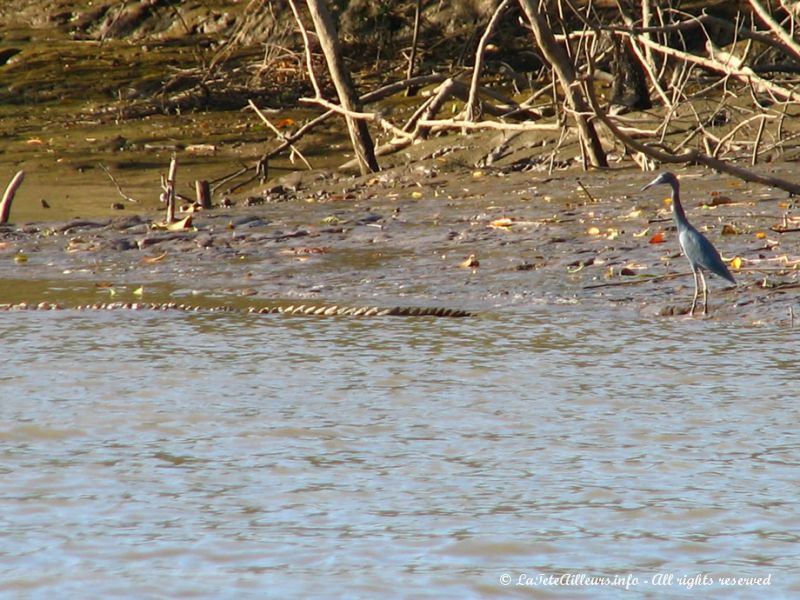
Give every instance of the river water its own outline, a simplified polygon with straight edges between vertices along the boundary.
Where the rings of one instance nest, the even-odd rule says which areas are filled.
[[[800,508],[796,502],[799,459],[796,336],[792,330],[683,319],[629,320],[629,314],[535,305],[472,319],[389,318],[370,320],[222,314],[31,312],[0,315],[3,356],[0,413],[0,596],[12,598],[616,598],[792,598],[800,596]],[[751,578],[723,583],[721,577]]]

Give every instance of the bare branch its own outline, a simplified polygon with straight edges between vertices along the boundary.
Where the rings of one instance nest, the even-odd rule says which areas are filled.
[[[796,59],[800,59],[800,45],[785,31],[781,25],[774,20],[770,14],[758,0],[749,0],[750,4],[758,16],[768,25],[770,29],[779,39],[790,53],[794,54]]]

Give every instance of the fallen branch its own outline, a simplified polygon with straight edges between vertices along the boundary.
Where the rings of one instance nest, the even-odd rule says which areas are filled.
[[[660,281],[678,278],[692,275],[692,272],[685,272],[681,273],[670,273],[662,275],[640,275],[628,280],[585,285],[581,288],[585,290],[611,287],[615,287]]]
[[[305,103],[313,103],[318,104],[350,119],[375,122],[384,129],[392,133],[399,138],[413,139],[413,135],[394,125],[386,119],[379,113],[371,113],[349,110],[326,100],[322,98],[300,98],[299,101]]]
[[[557,123],[506,123],[495,121],[490,121],[470,122],[453,119],[420,119],[417,124],[421,127],[452,129],[460,129],[460,128],[477,130],[488,129],[506,131],[558,131],[562,127]]]

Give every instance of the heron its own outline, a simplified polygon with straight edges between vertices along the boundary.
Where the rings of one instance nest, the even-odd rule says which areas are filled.
[[[697,303],[699,288],[698,278],[702,282],[703,296],[703,315],[708,314],[708,289],[704,274],[705,270],[736,284],[733,276],[717,250],[707,238],[689,223],[680,200],[680,188],[678,179],[672,172],[663,172],[652,181],[643,187],[641,191],[645,191],[652,186],[659,185],[670,185],[672,189],[671,197],[672,203],[672,211],[678,234],[679,243],[683,253],[689,261],[694,277],[695,290],[689,315],[694,315]]]

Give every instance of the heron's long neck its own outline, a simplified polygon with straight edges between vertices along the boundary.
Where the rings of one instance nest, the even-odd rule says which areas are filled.
[[[689,224],[680,200],[680,195],[678,182],[672,185],[672,193],[671,197],[672,201],[672,210],[674,219],[679,229],[688,226]]]

